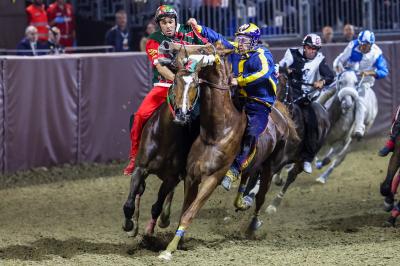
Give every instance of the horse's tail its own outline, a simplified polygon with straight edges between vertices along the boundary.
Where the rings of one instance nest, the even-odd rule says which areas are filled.
[[[275,101],[274,106],[284,117],[287,123],[289,129],[289,133],[292,138],[296,141],[300,141],[300,139],[296,129],[296,125],[293,120],[290,114],[288,109],[287,109],[286,105],[279,101]]]

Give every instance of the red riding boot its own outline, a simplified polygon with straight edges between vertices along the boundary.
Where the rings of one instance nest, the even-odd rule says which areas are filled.
[[[135,157],[134,157],[130,159],[129,163],[125,168],[123,172],[124,175],[130,176],[132,174],[135,167]]]

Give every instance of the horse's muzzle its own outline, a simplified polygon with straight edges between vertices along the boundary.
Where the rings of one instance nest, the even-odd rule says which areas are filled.
[[[353,106],[354,102],[351,96],[350,95],[346,95],[342,100],[341,103],[342,113],[345,113]]]
[[[175,123],[181,125],[185,125],[189,123],[190,119],[190,114],[186,113],[186,114],[183,113],[181,109],[176,109],[175,112],[175,117],[173,121]]]

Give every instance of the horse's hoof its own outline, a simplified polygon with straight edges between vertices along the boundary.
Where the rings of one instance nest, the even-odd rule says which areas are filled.
[[[385,183],[381,183],[380,190],[381,195],[385,197],[393,196],[392,195],[391,188],[391,184],[387,183],[389,182],[383,182]]]
[[[393,209],[394,205],[394,202],[390,202],[392,203],[386,201],[386,200],[385,198],[383,205],[384,205],[383,207],[384,211],[389,212]]]
[[[125,222],[122,227],[125,232],[129,232],[133,230],[134,226],[134,224],[132,220],[130,219],[125,219]]]
[[[316,169],[322,169],[323,165],[322,161],[319,161],[319,160],[315,162],[315,165]]]
[[[273,181],[276,186],[282,186],[283,184],[283,179],[276,175],[273,177]]]
[[[269,205],[266,210],[267,214],[272,215],[276,213],[277,212],[277,208],[275,206],[271,205]]]
[[[315,180],[318,182],[324,184],[326,183],[326,179],[322,177],[319,177]]]
[[[123,224],[122,229],[126,232],[129,237],[136,237],[138,234],[138,228],[137,224],[133,222],[133,221],[129,219],[125,219],[125,223]]]
[[[157,257],[160,259],[167,261],[171,261],[172,257],[172,253],[168,251],[164,251]]]
[[[167,228],[170,224],[170,220],[168,219],[164,221],[163,219],[159,219],[158,223],[158,227],[161,228]]]
[[[383,227],[395,227],[396,218],[392,216],[390,216],[388,220],[383,223]]]
[[[263,224],[263,221],[262,221],[257,218],[253,218],[249,226],[249,228],[251,231],[255,231],[259,229]]]

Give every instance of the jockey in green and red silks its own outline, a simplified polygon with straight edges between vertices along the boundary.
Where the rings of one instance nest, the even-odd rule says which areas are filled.
[[[388,153],[394,151],[395,145],[395,141],[396,137],[400,134],[400,105],[397,110],[393,119],[389,138],[386,143],[384,147],[379,151],[379,155],[383,157],[388,155]]]
[[[256,25],[251,23],[242,25],[235,34],[235,42],[232,44],[225,39],[219,34],[212,30],[206,27],[197,25],[197,21],[189,19],[193,26],[199,30],[203,36],[211,42],[221,41],[224,46],[229,49],[235,49],[235,52],[230,56],[234,78],[231,85],[238,85],[239,89],[238,92],[240,96],[244,101],[244,107],[247,117],[247,126],[243,137],[240,151],[237,155],[233,163],[222,181],[222,185],[226,190],[230,190],[232,182],[240,178],[242,171],[248,167],[255,155],[257,139],[267,127],[269,114],[276,98],[276,92],[277,76],[275,72],[275,66],[272,54],[267,48],[260,43],[260,30]]]
[[[155,22],[159,25],[160,29],[149,36],[146,46],[146,52],[148,57],[152,64],[153,70],[153,87],[144,99],[135,114],[130,134],[131,142],[131,146],[129,156],[130,162],[124,170],[124,175],[132,175],[134,168],[136,155],[138,151],[142,130],[146,122],[151,116],[166,100],[169,87],[172,85],[175,74],[166,66],[161,66],[158,61],[164,56],[157,51],[163,40],[183,44],[194,44],[201,45],[207,43],[206,39],[202,37],[200,33],[194,30],[191,25],[182,25],[177,22],[178,18],[177,12],[170,5],[162,5],[157,10],[155,16]]]

